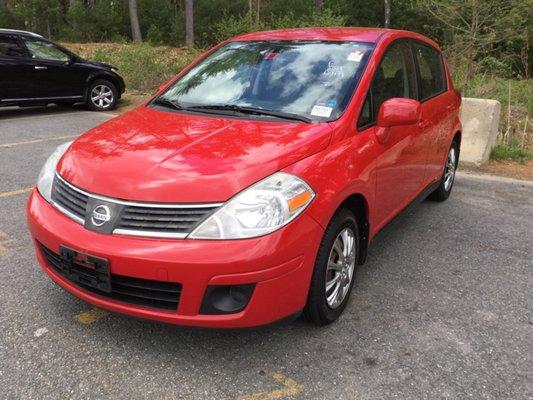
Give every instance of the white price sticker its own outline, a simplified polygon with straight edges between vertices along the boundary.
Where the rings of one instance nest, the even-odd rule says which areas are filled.
[[[334,108],[320,105],[314,105],[311,112],[311,115],[316,116],[329,118]]]

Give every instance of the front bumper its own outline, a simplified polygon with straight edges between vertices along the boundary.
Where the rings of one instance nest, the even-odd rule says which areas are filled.
[[[98,307],[127,315],[175,324],[204,327],[237,328],[265,325],[295,314],[302,310],[305,304],[315,259],[323,232],[319,224],[304,213],[281,230],[260,238],[241,240],[209,241],[205,240],[166,240],[102,234],[88,230],[62,214],[45,201],[35,189],[30,196],[27,205],[27,215],[29,227],[36,246],[37,258],[41,266],[52,279],[70,293]],[[57,253],[61,245],[108,260],[111,274],[142,279],[180,283],[182,288],[177,310],[162,310],[135,305],[106,298],[86,290],[63,277],[47,263],[39,243]],[[253,293],[245,309],[235,314],[210,315],[199,314],[207,285],[235,285],[256,284]]]

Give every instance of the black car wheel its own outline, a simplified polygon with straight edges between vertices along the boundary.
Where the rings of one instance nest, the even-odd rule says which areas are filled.
[[[333,217],[325,232],[318,252],[304,314],[309,320],[319,325],[325,325],[333,322],[339,317],[346,306],[354,283],[359,251],[360,235],[357,221],[353,213],[346,209],[340,209]]]
[[[115,86],[110,82],[106,80],[96,80],[91,83],[88,89],[87,98],[87,104],[90,109],[94,111],[107,111],[111,110],[115,108],[118,100],[118,92]]]

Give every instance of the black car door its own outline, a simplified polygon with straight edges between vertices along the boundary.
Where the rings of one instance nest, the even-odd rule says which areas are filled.
[[[71,99],[82,98],[84,95],[86,73],[81,69],[76,67],[75,57],[51,42],[45,40],[33,38],[23,38],[23,41],[31,57],[32,71],[32,76],[35,98],[62,99]]]
[[[26,49],[16,36],[0,34],[0,101],[5,102],[29,98],[33,96],[33,86],[30,77],[32,69],[29,56]]]

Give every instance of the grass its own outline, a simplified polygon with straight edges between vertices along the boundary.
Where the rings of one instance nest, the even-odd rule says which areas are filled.
[[[107,63],[117,67],[126,82],[127,90],[145,94],[154,92],[158,86],[165,82],[191,62],[200,52],[194,49],[165,46],[153,46],[145,43],[141,44],[99,43],[88,43],[82,44],[64,43],[63,45],[82,57],[88,59]]]
[[[533,150],[522,148],[516,138],[512,138],[509,144],[502,143],[498,143],[493,149],[490,156],[492,160],[497,161],[512,161],[524,164],[528,161],[533,160]]]

